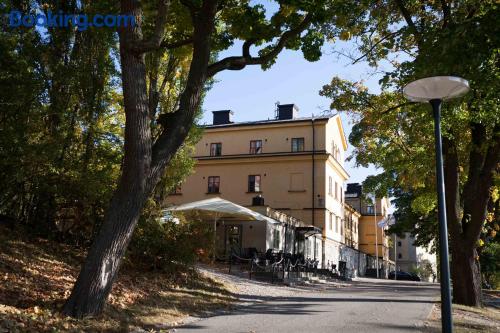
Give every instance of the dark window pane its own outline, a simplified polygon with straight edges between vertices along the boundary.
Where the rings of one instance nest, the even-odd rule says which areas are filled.
[[[218,176],[209,176],[208,179],[208,193],[218,193],[219,191],[220,181],[220,177]]]
[[[292,152],[299,152],[304,151],[304,138],[292,138]]]
[[[211,143],[210,154],[210,156],[221,156],[222,148],[222,143]]]
[[[250,141],[250,154],[260,154],[262,151],[262,140],[254,140]]]
[[[260,192],[260,183],[261,179],[260,175],[250,175],[248,178],[248,192]]]

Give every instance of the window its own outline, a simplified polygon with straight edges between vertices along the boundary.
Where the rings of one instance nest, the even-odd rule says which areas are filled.
[[[278,229],[274,229],[273,232],[273,248],[275,249],[279,249],[280,245],[280,230]]]
[[[221,156],[222,154],[222,143],[211,143],[210,152],[210,156]]]
[[[338,146],[336,144],[334,140],[332,140],[332,142],[331,147],[332,145],[331,152],[332,156],[338,161],[340,160],[340,150]]]
[[[401,241],[398,241],[397,243],[398,247],[401,247],[402,245]]]
[[[330,175],[329,177],[328,189],[328,193],[331,197],[333,195],[332,190],[332,178]]]
[[[292,146],[292,152],[299,152],[304,151],[304,138],[292,138],[292,142],[291,140]]]
[[[340,217],[336,216],[335,232],[338,233],[339,231]]]
[[[329,229],[332,230],[333,230],[333,215],[331,212],[329,215]]]
[[[374,206],[372,205],[368,205],[366,208],[367,215],[368,214],[374,214]]]
[[[336,181],[335,184],[335,199],[338,199],[338,185]]]
[[[342,204],[343,200],[343,189],[341,185],[340,190],[340,201]]]
[[[248,192],[260,192],[261,188],[260,183],[261,185],[261,176],[259,175],[249,175],[248,178]]]
[[[398,253],[398,259],[402,259],[402,254],[400,253]]]
[[[208,193],[219,193],[220,185],[220,177],[218,176],[209,176],[208,179]]]
[[[250,154],[258,154],[262,153],[262,140],[251,140],[250,143]]]

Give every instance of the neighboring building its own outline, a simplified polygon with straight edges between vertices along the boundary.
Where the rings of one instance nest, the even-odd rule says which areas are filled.
[[[421,278],[426,281],[431,282],[436,279],[437,273],[436,255],[431,253],[427,248],[414,246],[415,238],[409,233],[405,233],[405,237],[396,237],[395,243],[390,247],[390,259],[395,261],[396,269],[400,271],[411,272],[418,272]],[[391,237],[394,243],[394,236]]]
[[[369,255],[376,256],[376,244],[378,244],[378,255],[380,259],[389,260],[389,237],[386,236],[383,228],[376,227],[376,223],[388,216],[389,201],[386,197],[380,198],[376,198],[376,205],[365,202],[363,199],[362,185],[357,183],[347,184],[347,189],[345,195],[345,202],[361,214],[359,221],[359,250]]]
[[[304,234],[307,250],[304,256],[317,259],[324,268],[329,261],[337,263],[340,259],[340,247],[345,239],[344,210],[344,182],[350,177],[344,168],[344,155],[347,148],[347,142],[339,115],[302,118],[298,118],[298,109],[294,104],[278,105],[275,119],[259,121],[235,123],[231,120],[232,111],[214,111],[213,124],[205,126],[203,138],[198,142],[195,148],[196,164],[194,174],[187,178],[175,195],[171,196],[169,201],[174,204],[180,204],[218,196],[244,206],[249,206],[257,193],[265,199],[265,204],[320,229],[322,233],[319,238]]]
[[[343,242],[346,245],[355,249],[359,249],[359,219],[361,216],[361,214],[348,204],[346,202],[344,205],[344,216],[345,232]]]
[[[411,235],[410,233],[405,233],[405,237],[390,236],[392,237],[394,243],[394,237],[395,239],[395,243],[390,249],[390,258],[395,261],[397,270],[402,271],[410,272],[414,271],[417,266],[417,248],[414,244],[415,239]]]

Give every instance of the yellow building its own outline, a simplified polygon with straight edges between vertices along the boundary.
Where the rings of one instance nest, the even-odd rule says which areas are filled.
[[[349,176],[344,167],[344,155],[347,148],[347,144],[340,115],[298,118],[298,109],[294,104],[278,105],[275,119],[260,121],[235,123],[231,121],[232,111],[215,111],[213,124],[205,126],[203,138],[198,142],[195,148],[196,164],[194,174],[187,178],[175,195],[170,196],[170,203],[180,204],[218,196],[244,206],[250,206],[255,195],[261,195],[266,205],[321,229],[322,233],[319,238],[310,237],[308,241],[312,242],[306,257],[315,258],[324,266],[329,262],[339,262],[339,248],[345,239],[344,212],[344,184]]]
[[[384,229],[376,226],[379,221],[388,216],[389,200],[385,197],[376,199],[376,205],[365,202],[362,198],[362,185],[355,183],[347,184],[347,189],[345,195],[345,199],[348,204],[362,215],[359,218],[359,250],[369,255],[376,256],[377,252],[380,259],[389,260],[389,241],[390,237],[385,235]],[[378,243],[378,251],[376,248]]]
[[[345,231],[344,236],[343,243],[348,246],[355,249],[359,249],[359,219],[361,218],[361,214],[348,204],[346,202],[344,205],[344,219]]]

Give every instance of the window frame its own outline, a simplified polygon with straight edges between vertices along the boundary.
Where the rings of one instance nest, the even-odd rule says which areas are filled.
[[[261,191],[261,185],[262,178],[260,174],[256,175],[249,175],[248,178],[248,193],[260,193]],[[251,180],[253,176],[253,183],[252,185],[252,181]],[[258,182],[257,180],[258,178]]]
[[[254,155],[263,153],[262,152],[263,148],[262,140],[250,140],[250,146],[249,153]],[[252,144],[255,144],[253,147]],[[260,144],[257,144],[258,143]]]
[[[210,144],[210,156],[213,157],[222,156],[222,143],[220,142],[214,142]],[[213,148],[214,146],[215,148],[215,149]],[[218,148],[220,149],[217,149]]]
[[[208,180],[207,193],[211,194],[214,193],[220,193],[220,176],[208,176]],[[215,191],[214,188],[215,184],[216,184],[217,188]]]
[[[305,150],[305,141],[304,137],[296,137],[291,139],[291,151],[294,152],[304,152]]]

